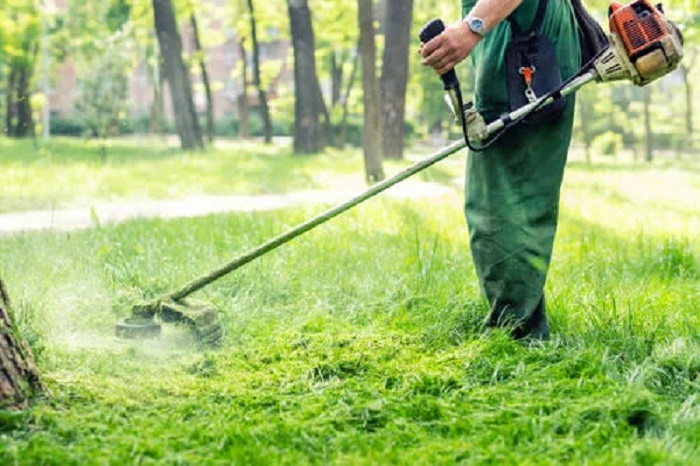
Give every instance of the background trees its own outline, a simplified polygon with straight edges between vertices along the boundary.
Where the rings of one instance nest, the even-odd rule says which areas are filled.
[[[325,106],[321,92],[316,67],[316,55],[315,38],[308,1],[304,0],[287,0],[291,34],[294,52],[294,80],[295,94],[294,127],[294,152],[302,154],[315,153],[322,149],[325,143],[322,128],[321,118],[325,111]]]
[[[182,57],[182,41],[179,33],[174,9],[171,0],[153,0],[153,8],[155,29],[157,34],[161,60],[165,79],[168,82],[174,111],[175,120],[181,143],[183,149],[203,148],[203,143],[200,125],[194,108],[191,79]]]
[[[0,63],[4,64],[5,87],[4,92],[4,123],[5,133],[11,137],[24,137],[33,136],[35,130],[32,106],[33,79],[38,55],[40,24],[39,13],[36,2],[29,0],[6,0],[2,6],[2,13],[0,17],[1,43]]]
[[[358,0],[358,21],[360,30],[359,51],[361,56],[364,99],[363,143],[365,163],[366,178],[369,182],[380,181],[385,178],[381,162],[382,158],[380,99],[380,95],[376,72],[376,50],[373,9],[371,0]]]
[[[384,155],[389,158],[402,158],[405,141],[405,115],[406,91],[408,78],[409,50],[412,41],[411,31],[413,12],[413,0],[386,0],[385,13],[385,43],[380,88],[382,115],[382,139]]]
[[[202,148],[202,127],[210,142],[216,136],[262,137],[269,142],[273,135],[292,136],[296,153],[316,153],[328,144],[337,146],[366,144],[377,175],[380,158],[402,158],[405,146],[427,141],[439,144],[459,135],[445,108],[439,82],[433,72],[420,66],[415,53],[417,31],[427,20],[439,16],[450,22],[460,17],[460,2],[438,2],[434,0],[270,0],[260,5],[251,0],[107,0],[99,3],[76,0],[0,0],[0,120],[6,136],[31,137],[42,127],[39,112],[52,102],[51,127],[56,134],[110,137],[133,132],[178,133],[183,148]],[[677,19],[686,39],[686,58],[678,72],[640,92],[625,84],[586,89],[580,93],[576,144],[589,153],[635,153],[639,160],[671,153],[682,157],[697,150],[694,76],[698,67],[698,0],[667,1],[666,8],[672,18]],[[586,5],[603,23],[608,1],[592,0]],[[471,67],[467,63],[458,69],[466,95],[471,93]],[[44,50],[51,64],[47,81],[38,61]],[[107,59],[121,63],[106,80]],[[359,5],[362,10],[366,32],[360,41]],[[47,21],[45,46],[41,33],[42,14]],[[112,123],[97,122],[99,113]],[[370,39],[374,39],[374,60],[371,56]]]

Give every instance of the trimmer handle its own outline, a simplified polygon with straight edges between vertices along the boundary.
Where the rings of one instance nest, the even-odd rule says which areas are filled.
[[[441,34],[445,29],[445,23],[440,19],[433,19],[424,26],[419,33],[419,38],[422,43],[426,43]],[[440,76],[440,77],[443,82],[445,90],[458,89],[459,87],[459,83],[456,72],[453,69]]]

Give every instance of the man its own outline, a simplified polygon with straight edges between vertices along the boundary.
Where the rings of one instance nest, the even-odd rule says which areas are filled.
[[[569,96],[562,116],[552,123],[520,125],[512,129],[495,144],[484,152],[469,154],[467,170],[465,211],[469,228],[471,249],[478,277],[490,306],[490,313],[486,322],[488,327],[508,327],[514,338],[549,339],[549,328],[545,308],[544,289],[557,223],[560,188],[573,126],[574,98]],[[511,26],[505,19],[512,14],[522,31],[530,31],[540,0],[463,0],[464,19],[446,28],[445,32],[420,47],[424,65],[434,68],[438,74],[443,74],[470,56],[476,72],[476,107],[489,122],[509,110],[505,63],[505,51],[511,36]],[[576,20],[569,0],[549,0],[540,30],[554,45],[563,80],[572,76],[580,68],[581,54]]]

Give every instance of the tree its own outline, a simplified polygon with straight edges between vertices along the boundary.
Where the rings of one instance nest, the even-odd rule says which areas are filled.
[[[28,0],[20,0],[3,6],[3,17],[0,21],[0,26],[4,31],[3,35],[4,39],[0,46],[0,62],[5,61],[8,66],[5,96],[5,131],[8,136],[20,138],[34,136],[34,123],[31,102],[31,88],[39,45],[40,31],[40,24],[38,12],[35,2]]]
[[[359,31],[357,25],[357,0],[338,0],[331,2],[318,0],[310,1],[313,11],[313,21],[315,25],[316,55],[324,58],[317,63],[319,76],[329,83],[328,105],[323,104],[326,143],[342,148],[347,141],[347,124],[351,111],[362,108],[358,97],[354,102],[351,98],[357,76],[358,62],[358,41]]]
[[[363,149],[364,151],[365,171],[367,181],[371,183],[383,180],[385,176],[382,165],[382,155],[380,105],[380,98],[379,85],[376,75],[376,52],[375,35],[372,6],[372,0],[358,0],[358,18],[360,34],[360,50],[362,65],[362,77],[364,93]]]
[[[653,142],[654,138],[651,121],[651,113],[650,109],[651,105],[651,86],[647,86],[642,89],[643,99],[643,112],[645,141],[644,146],[645,144],[645,161],[650,162],[653,160]]]
[[[324,147],[324,139],[321,123],[321,119],[325,106],[321,92],[316,69],[314,30],[311,21],[311,14],[307,0],[287,0],[290,20],[290,27],[294,52],[295,113],[294,130],[294,153],[299,154],[306,154],[319,152]]]
[[[240,138],[250,138],[249,119],[249,105],[247,89],[248,89],[248,70],[245,43],[245,38],[242,37],[239,42],[239,46],[241,61],[240,74],[241,86],[241,91],[237,98],[238,98],[239,122],[239,129],[238,134]]]
[[[385,46],[383,56],[383,63],[380,86],[382,111],[382,133],[383,153],[386,158],[403,159],[405,129],[405,116],[406,94],[408,77],[409,51],[413,11],[413,0],[386,0]]]
[[[347,142],[347,125],[349,114],[349,105],[350,97],[356,81],[357,70],[359,66],[359,44],[355,51],[350,72],[345,91],[340,99],[339,104],[342,110],[342,115],[341,119],[339,140],[337,144],[339,147],[343,147]]]
[[[152,0],[155,28],[159,44],[164,77],[169,86],[177,130],[180,137],[181,147],[186,150],[203,148],[201,129],[195,111],[192,95],[192,87],[189,74],[182,57],[182,44],[176,21],[175,14],[171,0]]]
[[[128,73],[130,66],[128,36],[122,31],[118,31],[107,38],[93,41],[100,52],[94,54],[86,67],[90,72],[81,78],[77,105],[77,109],[93,135],[101,139],[101,158],[104,163],[106,159],[106,143],[107,138],[118,134],[120,120],[127,111],[128,93]]]
[[[214,136],[214,107],[210,82],[204,51],[201,44],[199,29],[195,11],[192,9],[190,16],[190,24],[192,29],[194,45],[202,77],[202,83],[204,87],[206,100],[206,109],[207,115],[206,124],[206,131],[209,142],[213,142]]]
[[[683,17],[684,19],[681,24],[685,40],[684,55],[684,60],[679,64],[680,73],[683,79],[685,99],[685,117],[686,141],[685,148],[692,151],[694,142],[694,83],[692,72],[696,64],[700,49],[698,42],[700,39],[700,13],[696,13],[697,5],[695,9],[686,7]]]
[[[265,143],[271,143],[272,139],[272,125],[266,93],[261,81],[260,56],[260,49],[258,40],[257,27],[253,0],[247,0],[249,16],[251,38],[252,42],[253,60],[254,69],[253,70],[253,83],[256,88],[258,93],[260,113],[263,123],[263,131]]]
[[[33,357],[28,346],[22,342],[17,330],[13,325],[12,313],[10,305],[10,301],[3,283],[0,279],[0,409],[23,409],[30,399],[46,390],[41,381],[37,370],[34,364]]]

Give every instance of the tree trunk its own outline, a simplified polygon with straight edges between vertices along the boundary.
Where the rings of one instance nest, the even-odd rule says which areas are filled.
[[[357,71],[359,64],[359,42],[353,58],[351,71],[348,80],[345,92],[341,99],[340,104],[342,109],[341,132],[340,137],[336,145],[341,148],[344,147],[347,142],[347,122],[349,114],[349,99],[356,81]]]
[[[153,98],[150,109],[150,118],[149,129],[150,133],[158,135],[162,134],[163,130],[162,125],[162,121],[164,110],[163,92],[164,80],[160,63],[156,63],[152,68],[147,64],[153,88]]]
[[[253,81],[258,93],[260,111],[263,122],[264,141],[267,143],[272,143],[272,124],[267,101],[266,93],[261,83],[260,70],[260,56],[259,45],[257,35],[257,28],[253,0],[247,0],[249,12],[251,33],[253,52],[253,63],[254,67],[253,74]]]
[[[15,131],[15,136],[21,138],[34,136],[34,125],[32,109],[31,105],[30,80],[32,73],[30,69],[26,67],[20,68],[18,84],[16,89],[17,109],[17,119]]]
[[[38,50],[38,45],[31,40],[27,40],[22,45],[22,52],[28,61],[16,60],[10,60],[9,65],[10,69],[6,94],[7,111],[6,116],[6,134],[11,137],[21,138],[26,137],[34,137],[34,123],[31,102],[31,93],[30,89],[33,72],[33,66]]]
[[[153,82],[153,99],[150,111],[150,132],[153,134],[161,134],[162,130],[161,123],[163,106],[162,93],[162,83]]]
[[[330,106],[333,108],[340,103],[343,80],[343,60],[338,61],[338,51],[333,51],[330,56],[331,93],[331,101]]]
[[[589,119],[593,110],[589,104],[589,100],[584,97],[579,99],[577,103],[580,117],[581,130],[583,139],[585,153],[585,157],[587,164],[591,165],[591,148],[592,138]]]
[[[315,49],[315,40],[310,11],[307,0],[288,0],[288,9],[290,20],[290,26],[294,52],[295,113],[294,132],[294,154],[307,154],[316,153],[324,148],[324,140],[321,121],[324,105],[316,70]]]
[[[358,18],[360,33],[360,52],[362,60],[362,74],[364,98],[363,142],[366,178],[370,184],[385,179],[382,164],[382,152],[379,84],[376,75],[376,49],[372,5],[372,0],[358,0]]]
[[[685,146],[685,150],[692,152],[694,141],[694,129],[693,94],[693,85],[691,81],[691,71],[694,67],[696,55],[694,54],[689,57],[686,53],[685,63],[681,63],[679,67],[683,79],[685,95],[685,126],[687,138]]]
[[[645,161],[650,162],[653,160],[653,136],[651,124],[650,106],[651,104],[651,89],[648,87],[643,88],[644,102],[643,100],[644,107],[644,111],[645,145]]]
[[[163,74],[169,85],[175,120],[181,143],[181,147],[186,150],[203,148],[201,129],[196,114],[192,94],[192,88],[189,73],[182,59],[182,45],[171,0],[152,0],[154,12],[154,22],[160,48]]]
[[[245,47],[245,39],[242,37],[239,44],[241,56],[241,86],[242,92],[238,95],[239,125],[238,136],[245,139],[250,137],[249,122],[249,109],[247,89],[248,87],[248,80],[247,61]]]
[[[395,159],[402,159],[404,150],[405,124],[405,109],[408,75],[410,36],[413,12],[413,0],[386,0],[386,19],[385,44],[381,80],[382,132],[383,153],[385,157]]]
[[[14,96],[14,91],[18,77],[16,68],[11,67],[8,76],[6,92],[6,103],[5,126],[5,134],[9,137],[14,137],[14,123],[16,116],[16,108]]]
[[[198,60],[202,76],[202,80],[205,91],[206,101],[206,113],[207,111],[206,128],[207,137],[210,144],[214,139],[214,107],[209,76],[203,50],[200,39],[198,25],[195,13],[191,12],[190,21],[193,33],[194,45],[198,56]]]
[[[9,299],[2,281],[0,281],[0,409],[16,410],[24,408],[33,397],[46,390],[40,380],[30,349],[20,339],[16,330],[13,326]]]
[[[685,114],[687,140],[686,149],[691,150],[693,149],[694,127],[693,121],[694,117],[693,108],[693,87],[688,75],[689,71],[686,69],[685,78],[685,87],[686,109],[686,116]]]

